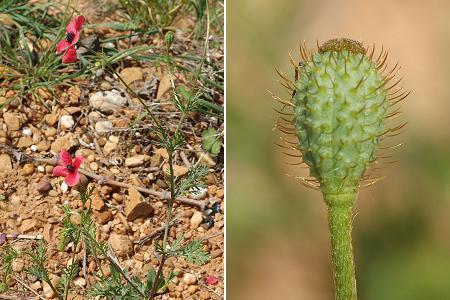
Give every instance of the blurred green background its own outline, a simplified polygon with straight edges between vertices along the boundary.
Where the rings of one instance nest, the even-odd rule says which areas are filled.
[[[290,97],[278,81],[275,66],[291,76],[293,71],[288,59],[288,50],[299,59],[298,46],[300,41],[306,40],[310,47],[334,37],[348,37],[389,49],[391,67],[399,60],[402,68],[399,76],[404,76],[403,87],[413,92],[402,105],[403,117],[409,123],[400,136],[391,140],[391,145],[402,141],[405,145],[392,152],[398,162],[381,171],[386,179],[370,187],[361,190],[355,210],[353,239],[356,258],[359,299],[367,300],[392,299],[399,300],[450,299],[450,22],[450,0],[423,1],[389,0],[367,1],[284,0],[270,1],[252,0],[248,1],[228,0],[227,5],[227,234],[227,299],[305,299],[310,300],[333,299],[333,291],[326,209],[319,192],[308,189],[286,174],[297,175],[303,173],[299,168],[285,164],[286,158],[274,143],[277,137],[272,128],[277,116],[273,109],[280,106],[272,100],[268,90],[283,97]]]

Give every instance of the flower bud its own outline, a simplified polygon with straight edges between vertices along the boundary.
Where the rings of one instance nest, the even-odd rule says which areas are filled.
[[[168,31],[165,36],[165,41],[168,49],[170,48],[174,40],[174,35],[173,31]]]

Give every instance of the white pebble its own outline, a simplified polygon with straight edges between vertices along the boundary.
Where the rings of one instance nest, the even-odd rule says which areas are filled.
[[[66,193],[68,189],[68,187],[66,183],[64,181],[61,185],[61,191],[64,193]]]
[[[192,189],[192,188],[188,191],[190,191],[190,198],[197,200],[201,200],[205,198],[207,194],[208,189],[206,188]]]
[[[108,139],[109,141],[113,143],[118,144],[120,140],[118,136],[110,135]]]
[[[192,285],[196,283],[197,281],[197,279],[195,275],[190,273],[186,273],[183,277],[183,279],[184,283],[188,285]]]
[[[38,149],[36,145],[31,145],[31,147],[30,147],[33,152],[36,152]]]
[[[32,130],[28,127],[26,127],[22,129],[22,131],[23,135],[27,136],[31,136],[32,134]]]
[[[70,129],[75,123],[73,117],[70,115],[63,115],[62,117],[61,115],[60,121],[61,127],[64,129]]]
[[[42,166],[38,166],[37,170],[39,171],[37,172],[41,172],[44,173],[45,172],[45,168]]]
[[[98,134],[102,135],[107,133],[111,131],[113,129],[113,125],[110,121],[106,120],[100,120],[102,121],[98,121],[95,125],[95,130]]]

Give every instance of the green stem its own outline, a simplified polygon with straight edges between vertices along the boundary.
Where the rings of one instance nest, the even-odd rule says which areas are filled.
[[[335,293],[335,300],[357,300],[355,272],[351,237],[352,223],[352,210],[353,204],[356,198],[356,193],[348,193],[346,194],[323,194],[328,207],[328,212],[329,228],[331,237],[332,255],[332,259],[334,275]]]
[[[168,236],[170,224],[172,219],[173,209],[173,204],[175,200],[176,195],[175,194],[175,179],[173,165],[173,152],[168,150],[168,160],[169,168],[170,186],[171,198],[168,202],[167,211],[167,218],[166,223],[164,228],[163,243],[163,249],[160,262],[159,261],[159,266],[152,285],[150,292],[149,298],[150,300],[154,299],[158,289],[158,284],[167,255],[166,251],[168,242]]]

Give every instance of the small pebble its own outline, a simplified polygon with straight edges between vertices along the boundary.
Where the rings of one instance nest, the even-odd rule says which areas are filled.
[[[57,195],[56,191],[52,190],[52,187],[49,181],[45,179],[43,179],[37,184],[36,188],[39,193],[43,194],[49,192],[50,197],[51,196],[53,195],[50,195],[50,192],[54,191],[56,193],[56,197]]]
[[[22,169],[21,172],[21,174],[26,176],[32,174],[34,172],[35,168],[33,164],[25,164]]]
[[[70,129],[75,123],[73,117],[70,115],[62,115],[60,119],[61,128],[66,129]]]
[[[95,130],[98,134],[102,135],[107,133],[111,131],[113,129],[113,125],[110,121],[106,120],[100,120],[102,121],[98,121],[95,125]]]
[[[58,194],[56,190],[50,190],[48,193],[49,196],[52,197],[58,197]]]
[[[205,199],[206,195],[207,195],[208,189],[206,188],[200,188],[198,189],[191,189],[190,192],[190,198],[197,200],[200,200]]]
[[[80,277],[76,278],[75,278],[73,282],[75,286],[83,287],[86,286],[86,280],[84,278]]]
[[[203,221],[203,216],[201,212],[199,211],[195,211],[191,218],[190,222],[191,228],[196,229]]]
[[[198,286],[196,285],[192,285],[190,286],[189,286],[187,290],[189,294],[193,295],[194,294],[198,291]]]
[[[109,141],[113,143],[118,144],[120,140],[119,137],[112,135],[110,135],[108,139]]]
[[[89,165],[90,169],[93,171],[97,171],[98,169],[98,164],[95,162],[91,162]]]
[[[34,289],[35,290],[40,290],[42,287],[42,283],[39,281],[37,281],[35,282],[31,284],[30,283],[30,287]]]
[[[32,134],[32,130],[28,127],[24,127],[22,130],[23,135],[27,136],[31,136]]]
[[[118,148],[118,144],[116,143],[112,143],[114,142],[107,141],[104,146],[103,149],[105,154],[107,155],[113,152]]]
[[[116,202],[120,204],[123,203],[123,196],[121,194],[117,193],[113,193],[112,197]]]
[[[195,275],[190,273],[186,273],[183,277],[183,282],[187,285],[193,285],[197,283],[197,279]]]
[[[64,182],[62,182],[61,187],[61,189],[62,193],[66,193],[68,190],[68,185]]]
[[[72,223],[76,225],[80,225],[81,223],[81,218],[80,214],[76,213],[75,213],[70,216],[70,220]]]
[[[10,196],[10,203],[14,206],[19,206],[21,204],[21,200],[19,196],[15,194],[14,194]]]
[[[45,136],[48,137],[52,137],[56,135],[57,134],[57,130],[55,128],[51,127],[50,127],[46,129],[44,133]]]

